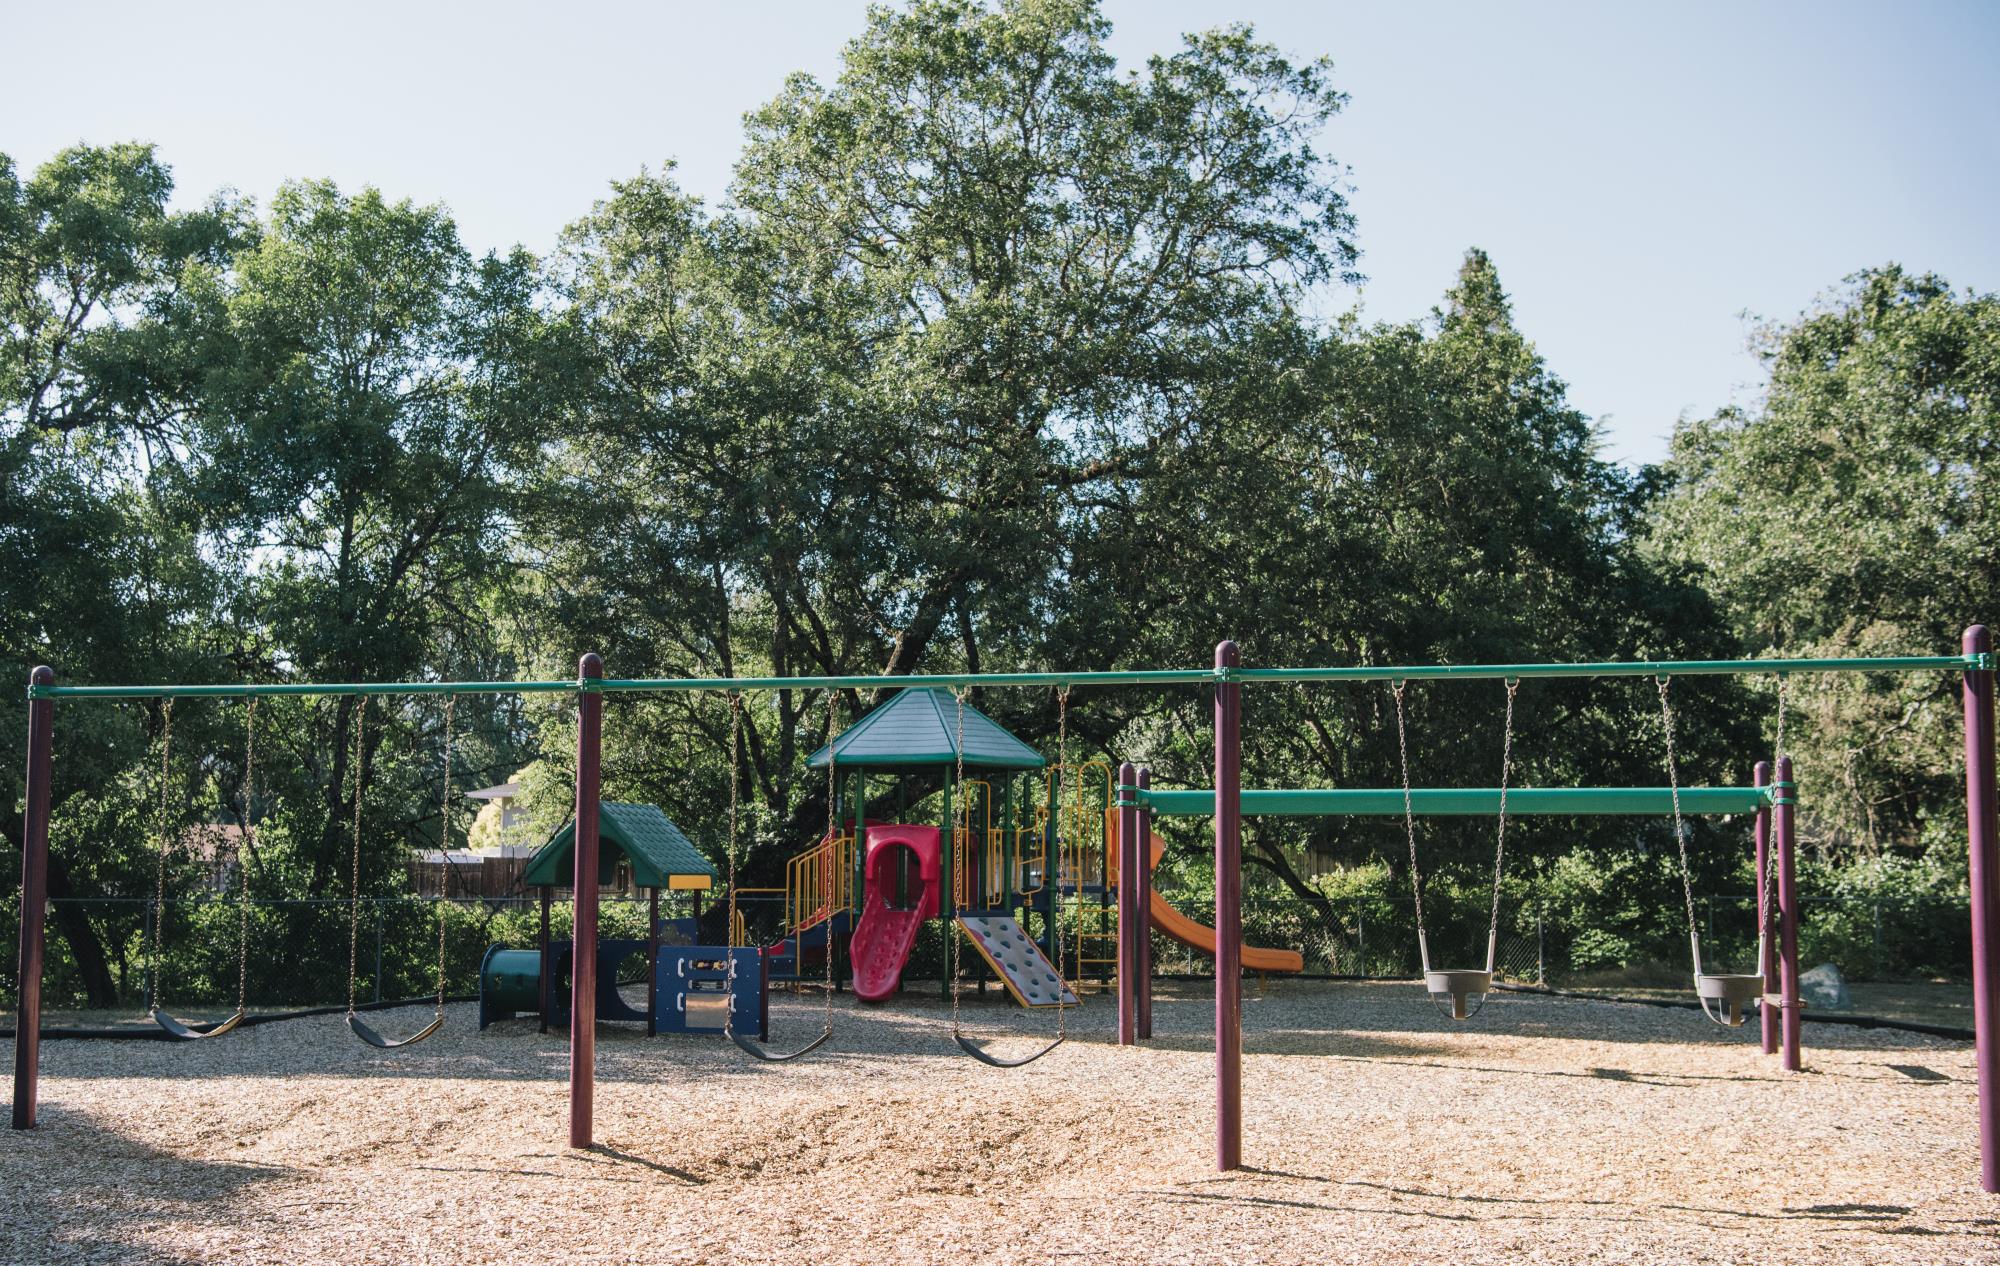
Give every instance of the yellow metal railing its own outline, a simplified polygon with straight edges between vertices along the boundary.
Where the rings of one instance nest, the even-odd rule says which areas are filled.
[[[1104,975],[1115,984],[1117,961],[1116,913],[1114,908],[1093,903],[1079,901],[1076,906],[1077,918],[1074,940],[1074,970],[1066,974],[1073,986],[1081,986],[1093,978],[1092,967],[1105,967]]]
[[[986,780],[969,779],[960,784],[959,801],[954,807],[952,840],[952,895],[954,908],[996,908],[1002,904],[1000,891],[1004,870],[1004,855],[999,848],[998,833],[992,827],[992,797],[990,784]],[[972,896],[975,875],[980,876],[976,887],[982,895],[976,904]]]
[[[978,907],[997,909],[1006,905],[1005,882],[1010,851],[1009,832],[1002,827],[968,831],[961,827],[953,834],[953,894],[955,907],[963,909]],[[1018,838],[1010,847],[1017,852],[1020,840],[1030,838],[1033,833],[1026,827],[1011,833]],[[979,896],[973,897],[972,876],[980,874]],[[1016,884],[1021,891],[1038,891],[1040,887],[1026,888]]]
[[[1061,882],[1072,885],[1102,884],[1105,880],[1108,837],[1105,833],[1104,811],[1112,807],[1112,768],[1106,761],[1086,761],[1066,768],[1056,766],[1051,772],[1066,782],[1061,799],[1058,838],[1061,844]],[[1046,821],[1048,798],[1045,793],[1041,815]],[[1092,788],[1101,793],[1094,798],[1087,793]]]
[[[1046,818],[1045,812],[1038,809],[1034,825],[1022,825],[1015,828],[1012,843],[1016,872],[1016,889],[1023,895],[1039,894],[1045,885],[1047,877],[1047,860],[1046,835],[1043,828]]]
[[[1017,828],[1014,844],[1017,889],[1026,896],[1040,892],[1048,876],[1048,843],[1053,779],[1063,779],[1059,823],[1059,883],[1070,886],[1103,882],[1108,840],[1103,815],[1112,809],[1112,770],[1108,762],[1095,760],[1064,766],[1050,766],[1043,775],[1041,794],[1035,801],[1033,825]],[[1091,786],[1100,789],[1096,798],[1086,794]]]
[[[785,933],[795,935],[820,923],[851,904],[855,842],[851,833],[822,840],[818,845],[792,857],[787,864],[785,890]]]

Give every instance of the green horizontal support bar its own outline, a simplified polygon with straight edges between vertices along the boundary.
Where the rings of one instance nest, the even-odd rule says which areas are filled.
[[[1079,685],[1214,684],[1218,679],[1214,669],[941,674],[683,679],[606,679],[600,684],[605,691],[665,692],[680,691],[732,691],[782,689],[874,689],[979,687],[983,686],[1056,688]]]
[[[1966,671],[1994,668],[1994,655],[1942,656],[1663,661],[1340,667],[1287,669],[1239,668],[1233,678],[1242,682],[1377,681],[1449,679],[1502,679],[1593,677],[1659,677],[1715,675],[1764,675],[1797,673]]]
[[[1993,654],[1956,656],[1565,663],[1486,665],[1432,665],[1282,669],[1217,669],[660,679],[606,679],[590,681],[320,683],[182,685],[30,686],[27,697],[84,699],[510,693],[519,694],[593,691],[641,693],[791,689],[894,689],[920,687],[1060,687],[1282,682],[1728,675],[1759,675],[1818,672],[1898,672],[1991,670],[1996,666]]]
[[[1515,788],[1506,792],[1509,815],[1531,816],[1672,815],[1673,791],[1665,787],[1630,788]],[[1240,811],[1247,816],[1402,816],[1405,796],[1401,788],[1341,789],[1243,790]],[[1410,792],[1410,811],[1422,816],[1489,816],[1498,814],[1501,794],[1499,788],[1413,788]],[[1683,787],[1679,794],[1683,815],[1735,814],[1753,812],[1771,803],[1770,789],[1757,787]],[[1142,804],[1163,816],[1212,816],[1216,797],[1212,790],[1153,790],[1139,792]]]
[[[578,692],[578,680],[561,681],[468,682],[298,683],[215,684],[197,685],[73,686],[29,687],[29,699],[233,698],[296,696],[515,694]]]

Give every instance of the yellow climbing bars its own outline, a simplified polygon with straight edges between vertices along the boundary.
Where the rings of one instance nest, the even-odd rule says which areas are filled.
[[[855,855],[855,842],[852,834],[841,834],[828,838],[787,860],[785,887],[785,933],[794,935],[828,919],[834,912],[848,908],[852,900],[852,883]]]

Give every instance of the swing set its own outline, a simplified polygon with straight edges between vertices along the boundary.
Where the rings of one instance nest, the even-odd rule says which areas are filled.
[[[1434,969],[1430,958],[1410,773],[1405,702],[1408,680],[1392,682],[1401,782],[1401,803],[1409,854],[1414,916],[1422,975],[1432,1000],[1448,1000],[1447,1015],[1458,1022],[1476,1017],[1491,992],[1496,972],[1513,747],[1515,704],[1521,679],[1505,678],[1506,690],[1495,849],[1484,968]],[[1674,717],[1669,699],[1671,676],[1656,677],[1669,800],[1688,924],[1693,982],[1698,1003],[1706,1017],[1722,1027],[1739,1028],[1745,1021],[1747,1007],[1756,1002],[1795,1007],[1798,1002],[1770,999],[1766,991],[1770,920],[1777,907],[1768,899],[1777,882],[1766,867],[1777,858],[1777,850],[1759,849],[1757,969],[1748,973],[1715,973],[1706,971],[1692,892],[1692,876],[1677,759],[1674,747]],[[1789,767],[1783,749],[1787,676],[1778,676],[1777,763]],[[1571,810],[1579,814],[1596,811],[1576,803]]]
[[[604,695],[613,692],[722,692],[731,706],[730,924],[734,927],[742,691],[816,689],[827,690],[829,740],[837,726],[837,692],[844,689],[1023,687],[1056,689],[1065,768],[1069,690],[1077,686],[1174,686],[1212,689],[1214,704],[1214,781],[1208,789],[1160,790],[1129,763],[1120,769],[1115,792],[1120,864],[1143,877],[1145,828],[1154,815],[1212,817],[1215,843],[1216,1165],[1225,1172],[1242,1166],[1241,819],[1245,814],[1403,816],[1426,989],[1459,1020],[1478,1015],[1493,987],[1509,815],[1672,815],[1687,910],[1694,990],[1709,1020],[1736,1028],[1752,1003],[1780,1004],[1789,1054],[1797,1053],[1796,960],[1788,963],[1779,997],[1770,996],[1770,866],[1778,864],[1779,905],[1791,905],[1789,859],[1795,793],[1782,743],[1784,679],[1802,673],[1951,673],[1961,677],[1964,711],[1982,1187],[2000,1193],[2000,822],[1996,822],[1993,645],[1985,626],[1972,626],[1955,656],[1245,669],[1234,642],[1219,644],[1212,669],[699,679],[611,679],[596,654],[584,656],[572,681],[244,685],[59,686],[45,665],[31,673],[13,1127],[35,1126],[54,715],[58,701],[199,697],[245,698],[244,856],[239,859],[239,1001],[231,1017],[197,1029],[161,1008],[155,972],[150,1011],[157,1026],[184,1041],[221,1036],[244,1022],[248,952],[247,864],[253,852],[254,702],[266,695],[559,693],[575,695],[579,711],[574,817],[575,951],[570,1019],[569,1143],[592,1146],[600,772]],[[1241,778],[1241,695],[1246,684],[1387,681],[1395,699],[1402,786],[1398,789],[1243,789]],[[1660,707],[1667,788],[1512,788],[1513,698],[1526,678],[1653,678]],[[1776,675],[1779,679],[1779,750],[1768,782],[1763,764],[1748,787],[1681,787],[1674,747],[1673,679],[1701,675]],[[1494,885],[1483,968],[1435,968],[1423,916],[1415,818],[1434,814],[1496,816]],[[1507,690],[1500,786],[1496,788],[1413,788],[1403,698],[1409,681],[1500,680]],[[1757,814],[1759,929],[1756,971],[1710,972],[1695,921],[1684,814]],[[440,901],[440,993],[433,1019],[408,1039],[386,1040],[353,1015],[354,949],[359,900],[359,795],[350,881],[350,1026],[360,1040],[387,1050],[434,1035],[443,1021],[443,909]],[[1126,969],[1144,961],[1135,918],[1120,918],[1120,1041],[1145,1036],[1126,1017],[1146,1013],[1147,973]],[[760,1061],[789,1062],[825,1045],[832,1035],[832,946],[828,943],[822,1031],[799,1050],[775,1053],[730,1030],[731,1041]],[[1017,1067],[1049,1054],[1067,1038],[1059,987],[1055,1039],[1022,1059],[1002,1059],[965,1034],[953,990],[954,1041],[967,1054],[995,1067]],[[164,901],[168,752],[163,742],[161,857],[154,908]],[[839,817],[829,743],[829,840]],[[1144,886],[1143,878],[1118,887],[1122,913]],[[450,803],[450,722],[447,704],[444,806]],[[965,694],[957,693],[962,782]],[[956,978],[957,936],[950,955]]]
[[[159,1004],[164,947],[166,877],[175,817],[170,807],[173,697],[163,699],[159,808],[156,829],[156,881],[145,933],[148,970],[148,1018],[175,1041],[216,1039],[237,1030],[247,1018],[247,986],[250,940],[249,862],[255,857],[255,746],[257,697],[246,698],[244,771],[240,823],[242,843],[236,862],[238,921],[237,969],[238,987],[236,1007],[228,1017],[208,1023],[182,1021]],[[434,1035],[445,1024],[446,922],[444,893],[437,894],[438,948],[434,1013],[427,1025],[404,1039],[386,1038],[358,1014],[358,958],[361,902],[360,873],[365,787],[367,695],[362,696],[357,704],[354,743],[353,825],[350,861],[349,948],[346,1019],[352,1033],[371,1047],[388,1050],[414,1045]],[[444,716],[441,848],[449,849],[451,826],[452,739],[455,696],[447,695]]]

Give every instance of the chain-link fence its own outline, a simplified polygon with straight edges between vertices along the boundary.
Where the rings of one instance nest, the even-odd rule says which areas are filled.
[[[143,1009],[152,995],[155,961],[162,1004],[189,1007],[235,1004],[240,969],[252,1009],[340,1004],[348,1000],[350,951],[355,998],[363,1002],[428,995],[436,989],[439,918],[443,918],[446,990],[456,996],[476,992],[478,966],[488,945],[533,946],[541,913],[536,898],[362,900],[356,917],[344,898],[252,901],[246,961],[239,961],[239,905],[229,898],[170,899],[156,925],[150,900],[130,898],[56,899],[48,907],[44,1000],[49,1009]],[[1801,897],[1800,954],[1803,967],[1834,963],[1854,995],[1853,1010],[1875,1014],[1916,1014],[1949,1025],[1968,1012],[1969,911],[1963,900]],[[1686,933],[1664,921],[1643,939],[1619,936],[1530,899],[1502,903],[1495,966],[1508,982],[1611,990],[1684,990],[1692,965],[1681,955]],[[1419,971],[1415,911],[1409,898],[1371,897],[1331,904],[1330,916],[1273,903],[1245,909],[1248,943],[1301,950],[1309,975],[1412,980]],[[1435,967],[1483,966],[1490,908],[1474,897],[1427,897],[1424,917]],[[1715,894],[1695,901],[1709,968],[1749,971],[1755,958],[1756,901],[1748,894]],[[1105,945],[1091,942],[1081,971],[1076,962],[1079,934],[1105,931],[1105,913],[1073,909],[1064,921],[1065,973],[1086,981],[1112,974]],[[904,976],[913,982],[942,980],[952,944],[941,924],[922,928]],[[738,905],[749,940],[766,944],[782,933],[782,894],[743,894]],[[1163,975],[1210,976],[1213,958],[1155,933],[1154,968]],[[602,936],[645,937],[646,900],[608,897],[602,904]],[[710,897],[695,935],[711,944],[726,938],[726,910]],[[551,937],[570,936],[570,905],[560,900],[551,907]],[[662,917],[690,917],[694,902],[679,894],[662,901]],[[968,979],[986,974],[978,956],[961,946],[958,967]],[[17,910],[0,903],[0,937],[15,942]],[[10,954],[0,971],[7,1003],[17,995]]]
[[[1799,897],[1799,941],[1802,964],[1833,962],[1851,979],[1877,981],[1963,977],[1970,969],[1970,909],[1965,900],[1900,897]],[[1746,962],[1754,957],[1757,912],[1754,894],[1699,897],[1696,911],[1703,925],[1704,954],[1710,942],[1740,953]]]
[[[151,900],[135,898],[52,899],[47,908],[43,998],[47,1009],[143,1009],[155,995],[163,1006],[234,1005],[240,987],[251,1009],[342,1004],[348,1000],[351,955],[354,998],[360,1002],[426,996],[437,991],[441,919],[445,988],[452,996],[476,993],[479,966],[488,946],[533,947],[539,935],[540,903],[533,897],[475,899],[365,898],[357,908],[343,898],[250,901],[246,952],[240,904],[227,898],[169,899],[156,911]],[[600,935],[644,939],[649,905],[644,898],[605,898],[600,905]],[[741,901],[746,923],[753,928],[778,919],[777,900],[761,896]],[[725,937],[726,910],[710,901],[698,929],[704,937]],[[571,905],[561,900],[549,910],[552,940],[571,935]],[[693,901],[680,895],[661,901],[662,918],[693,917]],[[16,965],[9,954],[0,974],[8,1003],[17,996]],[[18,910],[7,907],[0,930],[9,945],[17,940]]]
[[[1300,950],[1306,974],[1365,979],[1415,979],[1422,971],[1414,903],[1408,898],[1373,898],[1329,904],[1329,917],[1281,919],[1266,911],[1246,911],[1245,939],[1249,944]],[[1424,923],[1433,968],[1485,967],[1491,908],[1426,899]],[[1495,969],[1507,980],[1528,985],[1548,982],[1545,921],[1541,909],[1530,903],[1507,901],[1501,904],[1495,948]],[[1155,933],[1155,970],[1172,975],[1212,976],[1214,962],[1207,954]]]

